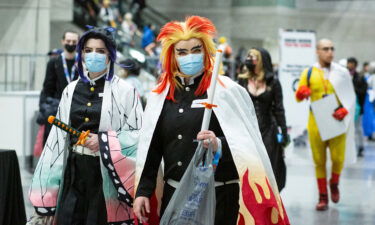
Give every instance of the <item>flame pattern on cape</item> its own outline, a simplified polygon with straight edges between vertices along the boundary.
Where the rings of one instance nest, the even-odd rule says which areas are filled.
[[[242,178],[241,186],[241,190],[242,198],[240,201],[241,206],[243,205],[246,207],[241,207],[239,214],[237,225],[290,225],[288,217],[285,210],[282,202],[280,198],[276,199],[275,194],[274,194],[267,178],[264,176],[264,181],[262,185],[255,182],[249,179],[249,170],[246,170]]]

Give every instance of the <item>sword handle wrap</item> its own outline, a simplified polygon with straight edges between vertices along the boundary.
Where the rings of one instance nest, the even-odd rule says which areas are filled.
[[[48,122],[53,125],[54,125],[70,134],[74,135],[74,136],[78,137],[78,141],[77,141],[76,145],[84,145],[87,137],[89,136],[90,132],[90,130],[81,132],[68,125],[57,119],[53,116],[52,115],[48,117]]]

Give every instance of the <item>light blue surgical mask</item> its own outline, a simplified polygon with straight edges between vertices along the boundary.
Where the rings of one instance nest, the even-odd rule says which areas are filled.
[[[204,66],[203,63],[203,53],[199,53],[201,54],[189,54],[184,56],[180,56],[177,58],[179,65],[180,71],[184,74],[190,76],[196,75],[198,73],[202,70]]]
[[[85,53],[85,63],[86,67],[89,72],[100,72],[106,69],[107,66],[106,61],[106,55],[104,54],[100,54],[95,52],[91,52],[89,53]]]

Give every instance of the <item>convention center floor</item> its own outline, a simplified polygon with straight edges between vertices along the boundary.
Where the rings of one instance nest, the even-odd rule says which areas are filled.
[[[341,198],[338,204],[330,202],[328,211],[321,212],[315,210],[315,206],[318,200],[318,195],[317,186],[314,175],[314,168],[311,156],[310,149],[306,147],[302,148],[295,148],[286,153],[287,173],[287,180],[286,187],[281,194],[292,225],[375,225],[375,142],[365,142],[364,158],[358,158],[357,162],[353,164],[345,166],[342,175],[340,182],[340,188]],[[330,166],[328,168],[329,173],[330,175]]]

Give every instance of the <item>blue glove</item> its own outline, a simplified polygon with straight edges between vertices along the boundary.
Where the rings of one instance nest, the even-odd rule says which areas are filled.
[[[217,139],[218,143],[218,148],[216,152],[215,151],[214,159],[213,157],[212,163],[214,167],[215,168],[216,168],[222,155],[222,146],[221,141],[218,137]]]

